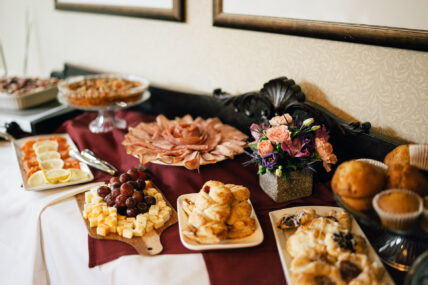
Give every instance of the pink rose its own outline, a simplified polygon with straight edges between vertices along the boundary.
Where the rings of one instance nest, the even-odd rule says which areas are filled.
[[[286,114],[274,117],[270,120],[269,119],[269,123],[272,125],[270,126],[277,126],[290,124],[293,122],[293,118],[287,113]]]
[[[333,148],[331,144],[324,138],[315,137],[315,147],[317,152],[320,156],[323,161],[323,165],[327,172],[331,171],[330,164],[334,164],[337,163],[337,158],[335,154],[333,154]]]
[[[257,147],[258,151],[258,152],[263,159],[267,154],[274,152],[273,151],[273,147],[270,141],[266,140],[262,140],[264,141],[259,142]]]
[[[281,126],[273,127],[269,129],[266,131],[266,135],[270,141],[271,140],[273,143],[278,144],[284,142],[290,139],[290,132],[287,127],[288,126],[282,125]]]

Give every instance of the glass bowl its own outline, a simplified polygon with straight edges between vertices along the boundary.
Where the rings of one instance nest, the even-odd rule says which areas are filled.
[[[105,133],[117,128],[121,129],[126,128],[126,121],[120,119],[115,116],[115,111],[137,105],[150,98],[150,92],[148,91],[149,81],[143,78],[132,75],[108,74],[97,74],[99,75],[77,76],[71,77],[61,82],[58,86],[58,100],[63,104],[78,109],[86,111],[98,111],[98,117],[88,125],[92,133]]]

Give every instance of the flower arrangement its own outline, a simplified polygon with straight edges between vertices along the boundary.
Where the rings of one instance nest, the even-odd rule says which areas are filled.
[[[250,128],[252,136],[256,141],[249,143],[252,153],[247,153],[253,158],[248,163],[258,162],[259,170],[258,174],[265,174],[268,170],[278,176],[285,176],[287,179],[289,172],[308,168],[313,170],[312,164],[318,161],[322,161],[323,165],[327,172],[331,170],[330,165],[337,163],[337,158],[333,151],[332,145],[328,142],[329,138],[325,126],[315,125],[313,117],[302,121],[296,121],[288,113],[272,118],[269,123],[257,124],[252,124]]]

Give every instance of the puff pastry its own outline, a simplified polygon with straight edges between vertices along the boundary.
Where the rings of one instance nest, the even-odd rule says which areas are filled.
[[[183,203],[183,210],[188,216],[188,225],[183,231],[184,236],[193,241],[201,243],[218,243],[227,238],[232,238],[232,239],[245,237],[252,234],[256,228],[255,220],[251,216],[252,208],[248,201],[250,194],[248,188],[239,185],[229,184],[224,184],[218,181],[207,181],[194,199],[186,199]]]

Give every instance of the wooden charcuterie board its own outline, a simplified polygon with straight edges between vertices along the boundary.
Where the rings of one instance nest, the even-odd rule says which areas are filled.
[[[85,193],[81,193],[75,196],[81,214],[86,226],[88,230],[88,234],[93,238],[97,239],[118,240],[126,243],[134,247],[139,254],[144,255],[156,255],[162,252],[163,248],[160,240],[160,236],[165,229],[177,223],[178,219],[177,212],[163,195],[161,191],[155,186],[151,186],[156,189],[159,193],[161,193],[164,199],[167,204],[172,210],[171,218],[166,222],[164,226],[158,229],[155,229],[145,234],[141,237],[134,237],[130,239],[122,237],[116,233],[109,233],[104,237],[96,234],[96,227],[90,227],[88,220],[84,218],[82,213],[84,209],[85,199]]]

